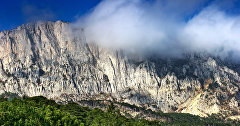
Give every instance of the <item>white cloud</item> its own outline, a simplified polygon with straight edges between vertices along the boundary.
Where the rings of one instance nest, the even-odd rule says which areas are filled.
[[[104,0],[90,13],[73,23],[73,27],[84,27],[86,36],[88,41],[95,42],[104,46],[119,49],[124,49],[137,52],[148,53],[155,53],[167,56],[177,56],[187,52],[207,52],[214,55],[219,55],[225,57],[231,54],[238,56],[240,49],[240,34],[239,16],[228,16],[225,12],[218,9],[218,4],[215,2],[204,8],[205,3],[209,0],[194,0],[196,1],[188,0],[154,0],[150,1],[140,0]],[[191,19],[186,21],[187,17],[195,14]]]
[[[240,26],[239,22],[240,18],[239,16],[229,16],[225,13],[219,10],[215,7],[210,7],[206,8],[197,15],[185,25],[182,36],[179,39],[187,46],[193,51],[205,51],[212,54],[220,56],[225,57],[229,55],[229,53],[234,53],[234,56],[235,55],[240,52]]]

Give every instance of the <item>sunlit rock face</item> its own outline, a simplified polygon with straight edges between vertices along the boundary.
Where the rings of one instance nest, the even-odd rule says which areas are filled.
[[[229,116],[234,112],[239,114],[240,96],[239,88],[240,84],[240,78],[239,74],[225,65],[220,60],[205,54],[189,54],[180,59],[162,59],[157,57],[145,58],[138,56],[130,56],[123,51],[104,48],[92,43],[86,43],[86,38],[84,38],[84,30],[70,29],[68,23],[58,21],[56,22],[41,22],[23,25],[13,30],[0,32],[0,93],[9,92],[16,93],[20,95],[35,96],[41,95],[59,101],[66,101],[71,100],[76,101],[84,99],[107,99],[134,104],[155,110],[160,110],[164,112],[181,112],[194,114],[202,116],[206,116],[213,113],[224,113]]]

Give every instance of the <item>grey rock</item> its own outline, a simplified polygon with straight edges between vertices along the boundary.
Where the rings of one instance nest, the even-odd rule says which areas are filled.
[[[119,101],[146,107],[157,111],[160,110],[164,112],[184,112],[204,116],[214,113],[224,113],[234,111],[240,112],[239,108],[240,102],[239,88],[240,84],[240,77],[238,73],[224,65],[219,60],[206,54],[186,54],[182,59],[163,59],[156,57],[147,58],[127,54],[124,50],[118,50],[108,49],[92,43],[87,43],[82,29],[71,29],[68,23],[58,21],[56,22],[45,22],[31,23],[20,26],[16,29],[7,31],[0,32],[0,93],[9,92],[16,93],[20,95],[35,96],[41,95],[59,101],[76,101],[86,99],[99,99]]]

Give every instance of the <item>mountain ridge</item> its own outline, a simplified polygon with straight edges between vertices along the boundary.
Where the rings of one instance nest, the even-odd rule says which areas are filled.
[[[164,112],[180,112],[193,114],[203,116],[207,116],[213,113],[219,113],[226,116],[239,115],[240,95],[239,87],[240,85],[240,77],[238,72],[228,68],[223,62],[205,54],[192,54],[180,59],[162,59],[157,57],[145,58],[138,56],[130,56],[121,50],[108,49],[94,43],[87,43],[82,29],[70,29],[69,24],[61,21],[55,22],[42,22],[23,25],[13,30],[0,32],[0,93],[9,92],[16,93],[20,95],[35,96],[41,95],[59,101],[66,101],[70,100],[77,101],[84,99],[95,99],[114,100],[146,107],[155,110],[160,110]]]

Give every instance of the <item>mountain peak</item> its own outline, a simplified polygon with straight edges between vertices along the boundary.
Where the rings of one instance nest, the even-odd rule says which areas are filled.
[[[203,54],[195,55],[189,55],[184,58],[176,59],[172,58],[167,60],[156,57],[148,58],[138,58],[122,53],[118,50],[110,49],[102,47],[93,43],[87,43],[84,37],[79,34],[78,37],[72,36],[67,23],[61,21],[51,22],[53,21],[32,23],[20,26],[15,30],[0,32],[0,93],[9,92],[30,96],[43,96],[60,101],[67,101],[71,100],[75,101],[87,99],[102,99],[104,100],[115,99],[116,101],[129,103],[155,110],[160,110],[164,112],[181,112],[194,114],[202,116],[206,116],[213,113],[219,113],[223,114],[227,112],[226,117],[235,112],[239,113],[239,106],[240,100],[239,95],[240,77],[237,72],[229,68],[211,56]]]

